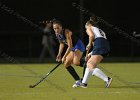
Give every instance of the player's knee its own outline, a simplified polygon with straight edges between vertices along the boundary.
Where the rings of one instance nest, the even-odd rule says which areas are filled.
[[[75,61],[74,59],[73,63],[74,65],[79,66],[80,65],[80,61]]]
[[[70,61],[66,61],[64,64],[65,69],[66,68],[70,66],[71,64],[71,62]]]
[[[97,65],[93,62],[87,62],[87,67],[91,69],[95,68],[96,66]]]

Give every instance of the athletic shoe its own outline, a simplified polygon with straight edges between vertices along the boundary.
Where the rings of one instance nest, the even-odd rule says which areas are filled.
[[[82,88],[87,88],[87,84],[83,83],[81,83],[80,86]]]
[[[75,85],[74,83],[72,87],[75,88],[80,86],[81,84],[81,80],[79,80],[75,82]]]
[[[112,81],[112,78],[108,77],[108,81],[105,82],[105,88],[109,88],[110,85]]]

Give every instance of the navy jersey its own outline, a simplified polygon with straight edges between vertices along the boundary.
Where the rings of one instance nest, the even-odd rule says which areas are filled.
[[[71,37],[72,41],[72,45],[73,45],[72,51],[76,51],[78,49],[82,52],[86,51],[85,50],[85,46],[83,42],[82,42],[80,37],[75,34],[72,33]],[[65,33],[65,29],[63,29],[62,32],[62,34],[58,34],[57,37],[57,39],[67,45],[67,43]]]
[[[65,44],[67,44],[65,33],[65,29],[62,30],[62,35],[58,34],[57,37],[57,39]],[[79,36],[76,34],[72,33],[71,37],[73,46],[77,44],[75,43],[77,43],[80,38],[81,40],[80,36]]]

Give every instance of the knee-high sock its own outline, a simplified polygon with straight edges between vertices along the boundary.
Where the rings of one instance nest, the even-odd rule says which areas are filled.
[[[108,77],[98,68],[95,68],[92,74],[93,75],[94,75],[101,79],[105,81],[108,81]]]
[[[67,67],[67,70],[75,80],[75,81],[80,80],[80,78],[73,67],[72,66],[68,66],[70,67]]]
[[[85,71],[84,77],[83,78],[82,83],[85,83],[86,84],[89,78],[92,74],[93,73],[93,69],[89,69],[88,66]]]

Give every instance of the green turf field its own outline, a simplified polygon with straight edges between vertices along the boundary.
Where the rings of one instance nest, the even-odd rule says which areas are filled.
[[[45,74],[51,70],[56,64],[26,64],[22,65],[18,64],[19,65],[13,64],[1,64],[0,67],[0,100],[140,100],[140,63],[102,63],[101,65],[106,73],[108,75],[112,77],[113,81],[110,88],[108,89],[104,88],[104,82],[94,76],[90,77],[89,83],[87,89],[79,88],[72,88],[74,81],[71,77],[63,67],[63,65],[59,66],[48,78],[36,87],[32,89],[28,88],[29,84],[33,84],[36,82],[40,79],[39,76]],[[75,66],[75,68],[80,75],[82,75],[82,68],[78,67]]]

